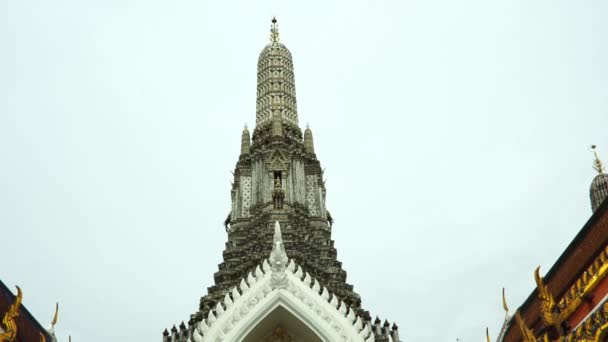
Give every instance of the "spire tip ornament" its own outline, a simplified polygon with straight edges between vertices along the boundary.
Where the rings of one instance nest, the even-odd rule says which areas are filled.
[[[276,17],[273,17],[272,21],[271,30],[271,34],[270,39],[271,43],[278,43],[279,41],[279,35],[277,22]]]
[[[597,146],[596,145],[592,145],[591,144],[590,149],[594,154],[594,157],[593,168],[600,174],[604,173],[604,167],[602,161],[600,160],[596,150]]]

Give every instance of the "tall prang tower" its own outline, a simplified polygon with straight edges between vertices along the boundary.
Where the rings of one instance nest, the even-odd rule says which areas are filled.
[[[242,131],[240,155],[234,171],[234,179],[231,191],[232,207],[225,222],[228,237],[219,270],[214,275],[215,283],[200,300],[198,311],[192,314],[188,323],[164,332],[163,342],[201,341],[399,341],[397,326],[376,319],[372,321],[368,312],[362,309],[360,297],[346,281],[347,275],[338,259],[331,235],[333,220],[325,205],[326,191],[321,165],[315,154],[312,132],[307,126],[303,134],[298,124],[298,119],[293,62],[291,52],[280,42],[277,21],[273,17],[269,43],[260,53],[257,69],[256,125],[251,136],[247,127]]]

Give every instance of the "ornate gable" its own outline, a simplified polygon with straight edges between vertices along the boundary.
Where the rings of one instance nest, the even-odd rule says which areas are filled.
[[[376,341],[370,322],[364,324],[361,318],[352,309],[321,285],[291,259],[289,263],[285,252],[281,235],[280,225],[276,221],[272,253],[266,260],[245,278],[241,280],[240,285],[236,287],[211,311],[206,319],[200,321],[192,331],[190,341],[201,342],[242,341],[253,328],[269,314],[279,307],[287,310],[318,335],[321,340],[329,342],[344,341]],[[392,336],[386,335],[388,341],[393,341]]]
[[[271,154],[266,161],[266,166],[268,170],[273,171],[287,171],[289,166],[288,163],[289,159],[285,152],[280,150],[276,149]]]

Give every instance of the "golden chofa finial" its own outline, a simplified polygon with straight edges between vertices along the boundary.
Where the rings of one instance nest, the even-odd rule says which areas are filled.
[[[505,288],[503,286],[502,291],[502,302],[503,308],[505,312],[505,315],[508,316],[509,309],[507,304],[505,292]]]
[[[603,164],[599,158],[599,157],[596,150],[597,146],[592,144],[590,148],[594,154],[594,157],[593,168],[600,174],[604,173],[604,169]]]
[[[55,311],[53,318],[51,322],[51,326],[54,327],[56,324],[58,320],[58,302],[56,302],[56,306]]]
[[[0,333],[0,341],[5,342],[12,342],[16,340],[17,336],[17,326],[16,319],[19,315],[19,311],[23,296],[21,289],[17,285],[16,287],[18,292],[14,303],[10,306],[8,311],[5,314],[2,320],[4,327],[4,331]]]
[[[280,42],[279,41],[279,35],[277,22],[276,17],[273,17],[272,21],[271,30],[270,40],[272,44]]]

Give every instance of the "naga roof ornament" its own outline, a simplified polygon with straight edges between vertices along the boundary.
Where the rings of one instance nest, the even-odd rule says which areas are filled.
[[[17,326],[16,319],[19,315],[19,311],[21,304],[23,296],[22,289],[18,286],[16,286],[18,292],[14,303],[10,306],[8,311],[4,315],[2,322],[6,331],[0,333],[0,342],[12,342],[16,340],[17,336]]]
[[[533,332],[525,323],[519,311],[516,311],[515,316],[515,320],[520,330],[521,335],[523,340],[523,342],[537,342],[537,340]],[[546,336],[545,334],[545,338],[546,340]]]

